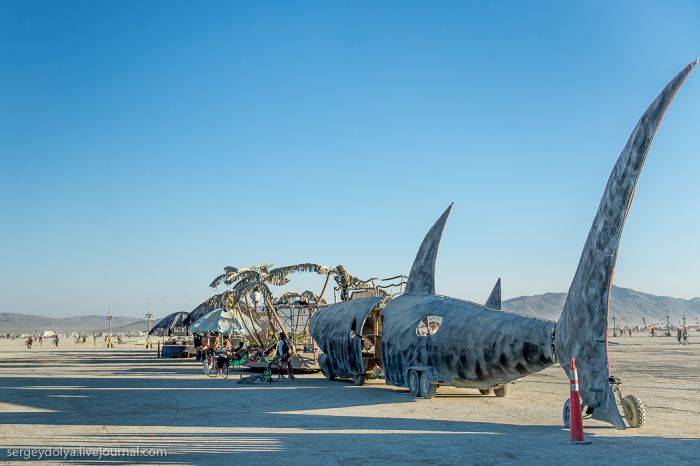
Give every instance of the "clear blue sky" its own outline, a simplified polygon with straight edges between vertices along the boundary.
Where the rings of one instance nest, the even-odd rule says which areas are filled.
[[[142,316],[149,301],[157,315],[192,308],[212,293],[207,285],[223,266],[312,261],[331,265],[341,263],[358,276],[407,273],[423,235],[451,200],[455,202],[438,258],[437,291],[483,302],[497,277],[504,277],[504,297],[567,290],[611,167],[642,112],[675,73],[700,54],[700,5],[696,2],[237,2],[2,2],[0,8],[0,197],[2,205],[0,311],[63,315],[102,314],[110,306],[115,314]],[[656,137],[623,238],[615,284],[649,292],[684,297],[699,296],[700,78],[696,71],[679,94]],[[297,288],[320,287],[320,278],[305,276],[294,283]]]

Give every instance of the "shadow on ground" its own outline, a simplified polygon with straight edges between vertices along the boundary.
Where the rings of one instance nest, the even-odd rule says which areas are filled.
[[[671,451],[675,462],[694,462],[700,442],[697,438],[679,438],[591,435],[593,446],[574,446],[567,444],[568,433],[558,426],[533,426],[417,418],[411,411],[417,401],[404,392],[376,387],[358,387],[342,382],[329,382],[317,377],[300,378],[294,382],[283,380],[273,384],[239,385],[235,379],[224,380],[205,378],[191,360],[156,360],[149,353],[115,352],[104,353],[62,352],[35,359],[37,376],[0,376],[0,400],[16,408],[0,412],[0,423],[4,426],[56,426],[46,439],[36,439],[31,446],[96,447],[118,448],[132,447],[165,449],[169,456],[150,458],[143,456],[137,460],[157,463],[212,462],[260,463],[276,461],[317,463],[404,463],[408,462],[501,464],[525,461],[583,463],[667,462]],[[41,377],[42,367],[61,373],[77,370],[81,375]],[[4,431],[4,451],[23,442]],[[88,463],[97,459],[84,456],[64,458],[66,462]],[[382,406],[392,405],[394,417],[383,416]],[[363,407],[363,415],[348,415],[348,408]],[[101,376],[83,376],[83,369],[91,375],[96,370]],[[9,363],[0,359],[0,368]]]

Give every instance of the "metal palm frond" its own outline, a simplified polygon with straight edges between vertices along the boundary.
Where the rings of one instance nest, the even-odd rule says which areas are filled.
[[[247,282],[253,280],[262,280],[262,273],[252,269],[243,269],[237,272],[228,275],[224,281],[225,285],[230,285],[236,282]]]
[[[234,296],[234,301],[235,303],[239,302],[241,298],[249,292],[258,291],[262,294],[266,301],[272,302],[274,299],[272,293],[269,288],[264,282],[260,281],[249,281],[247,282],[239,282],[232,288],[231,292]]]
[[[280,286],[289,282],[288,275],[300,272],[311,272],[321,274],[327,273],[328,269],[327,267],[317,264],[311,263],[302,263],[288,266],[278,267],[269,271],[268,277],[267,281],[275,285]]]
[[[215,288],[219,286],[224,279],[225,281],[226,277],[230,274],[227,272],[224,273],[218,276],[211,282],[210,286],[211,288]]]
[[[224,267],[224,272],[215,278],[210,285],[210,287],[215,288],[222,283],[229,285],[235,282],[241,275],[251,271],[266,274],[271,264],[256,265],[258,266],[245,267],[240,269],[236,267],[230,266]]]

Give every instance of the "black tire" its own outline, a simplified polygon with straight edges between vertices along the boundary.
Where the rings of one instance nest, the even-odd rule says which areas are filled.
[[[490,388],[486,388],[488,389],[479,389],[480,394],[486,396],[491,395],[493,392],[494,391]]]
[[[354,385],[359,386],[360,386],[364,385],[366,378],[367,377],[363,374],[361,375],[356,375],[353,377],[353,381]]]
[[[638,428],[643,425],[646,419],[646,415],[644,406],[640,399],[635,395],[626,395],[622,400],[622,406],[625,419],[631,428]]]
[[[335,379],[335,377],[332,371],[329,366],[328,360],[326,355],[323,355],[319,356],[319,365],[321,370],[323,374],[326,379],[327,380],[331,381]]]
[[[333,375],[325,363],[321,365],[321,370],[323,374],[326,379],[327,380],[331,381],[335,379],[334,375]]]
[[[426,373],[422,372],[420,378],[420,388],[421,396],[425,399],[431,399],[435,397],[437,388],[437,384],[431,383]]]
[[[493,391],[496,397],[504,397],[507,395],[509,388],[510,384],[505,384],[501,386],[493,389]]]
[[[568,429],[570,426],[571,413],[570,408],[570,399],[567,399],[564,404],[562,414],[562,418],[564,427]]]
[[[414,370],[410,370],[408,374],[408,381],[409,389],[411,393],[414,397],[420,397],[420,380],[418,372]]]

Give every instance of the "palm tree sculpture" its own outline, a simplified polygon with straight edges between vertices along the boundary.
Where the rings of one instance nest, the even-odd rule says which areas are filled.
[[[231,266],[225,267],[223,273],[215,278],[210,286],[215,288],[222,283],[232,286],[231,291],[234,303],[238,303],[242,298],[245,303],[246,307],[250,307],[248,297],[252,299],[255,306],[262,300],[271,326],[274,330],[276,324],[279,330],[283,330],[284,326],[280,317],[275,308],[273,293],[270,289],[269,285],[282,286],[290,282],[288,276],[293,273],[300,272],[313,272],[321,274],[326,272],[328,268],[317,264],[303,263],[284,267],[273,268],[268,264],[239,269]]]
[[[302,263],[293,265],[273,268],[271,264],[266,264],[239,269],[232,266],[225,267],[223,272],[213,280],[210,286],[215,288],[222,284],[232,286],[231,291],[234,306],[242,300],[245,304],[243,308],[250,312],[262,300],[271,328],[277,327],[281,332],[285,327],[276,309],[275,300],[269,285],[280,286],[288,284],[290,280],[289,275],[300,272],[316,273],[322,275],[326,275],[322,290],[318,296],[309,291],[298,296],[307,300],[313,300],[317,308],[321,303],[332,274],[341,292],[341,300],[350,300],[350,291],[359,288],[374,288],[379,295],[387,295],[381,286],[374,286],[373,281],[377,279],[362,280],[348,273],[343,266],[329,267],[312,263]],[[253,307],[248,303],[249,296],[253,302]]]

